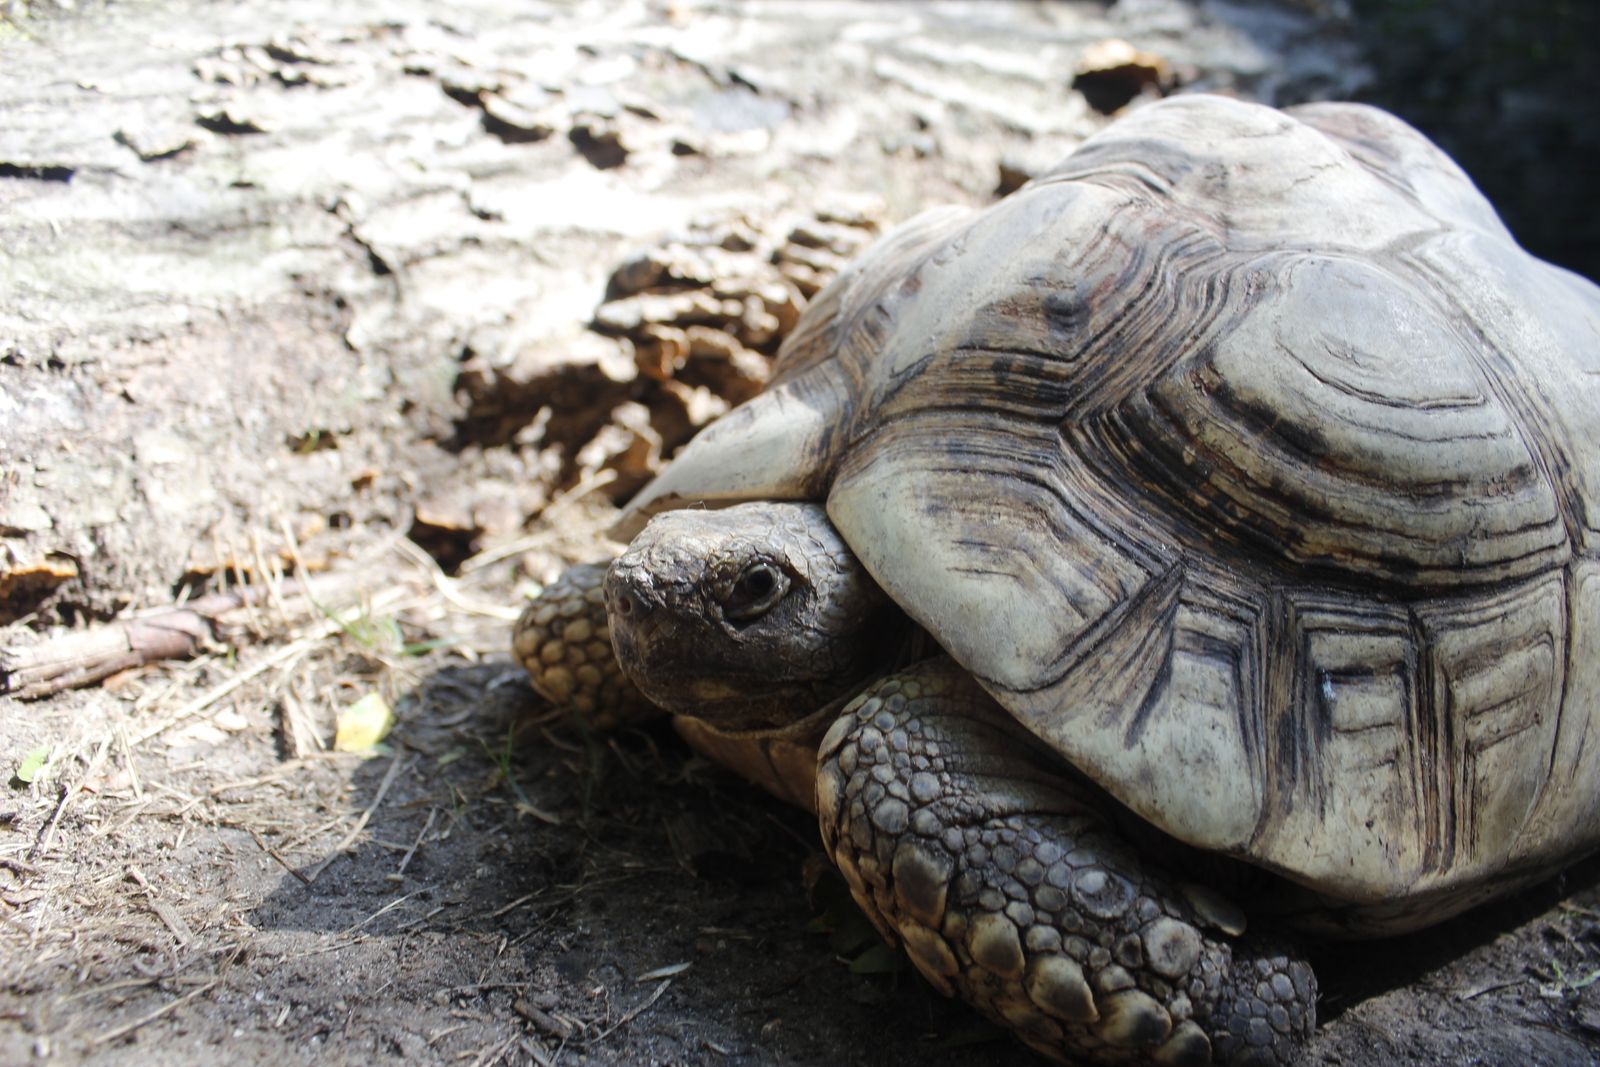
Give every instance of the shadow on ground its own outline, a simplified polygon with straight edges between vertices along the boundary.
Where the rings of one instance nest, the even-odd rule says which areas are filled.
[[[366,830],[372,840],[330,863],[311,886],[286,873],[249,919],[281,944],[301,944],[260,972],[300,1025],[302,1045],[366,1030],[375,1050],[410,1056],[445,1050],[464,1033],[487,1050],[497,1041],[542,1064],[580,1053],[590,1062],[968,1064],[1024,1053],[983,1020],[932,993],[910,969],[865,949],[838,914],[836,894],[818,904],[802,873],[820,857],[811,819],[726,776],[689,751],[666,724],[601,737],[540,706],[508,663],[439,669],[402,700],[393,755],[369,760],[353,776],[349,810],[365,811],[388,776],[388,789]],[[1411,937],[1367,944],[1318,946],[1312,954],[1323,980],[1323,1025],[1309,1063],[1584,1064],[1593,1056],[1582,1026],[1600,959],[1600,858],[1526,893]]]
[[[250,914],[251,924],[278,941],[304,944],[269,971],[278,996],[323,1007],[301,1023],[300,1043],[367,1028],[378,1051],[421,1054],[466,1025],[500,1027],[535,1060],[581,1051],[592,1062],[968,1063],[965,1047],[976,1040],[1010,1052],[1009,1041],[970,1013],[956,1012],[901,964],[867,961],[871,974],[852,974],[807,895],[802,871],[816,850],[811,820],[714,769],[688,750],[666,724],[600,737],[544,710],[504,664],[439,670],[401,700],[394,752],[357,769],[347,803],[353,813],[372,805],[393,760],[401,763],[367,828],[371,841],[330,862],[310,886],[288,873]],[[402,875],[397,868],[420,839]]]

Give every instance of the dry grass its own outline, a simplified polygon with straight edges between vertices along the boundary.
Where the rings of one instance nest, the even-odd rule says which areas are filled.
[[[516,600],[571,558],[601,554],[607,509],[586,501],[589,483],[555,503],[545,524],[515,544],[496,546],[449,576],[409,541],[391,539],[308,585],[308,596],[279,595],[283,576],[267,568],[246,641],[185,662],[149,665],[37,705],[8,701],[5,750],[49,745],[51,757],[30,784],[13,781],[0,849],[0,1014],[14,1025],[0,1052],[111,1058],[150,1029],[205,1030],[247,961],[269,954],[278,967],[315,957],[348,955],[383,931],[424,938],[466,931],[569,901],[593,883],[554,880],[488,908],[455,898],[424,905],[448,870],[417,870],[485,811],[488,825],[562,823],[519,785],[519,738],[542,737],[549,767],[592,813],[596,761],[613,759],[602,742],[571,733],[559,712],[538,706],[504,652]],[[425,1049],[455,1049],[448,1061],[491,1064],[519,1056],[546,1063],[563,1045],[597,1045],[655,1003],[671,981],[654,981],[649,999],[626,1004],[605,999],[592,1014],[539,1006],[524,978],[517,1025],[454,1007],[426,1036]],[[309,894],[349,855],[382,882],[311,940],[292,948],[254,916],[284,871]],[[331,751],[336,714],[368,692],[395,706],[399,724],[375,755]],[[272,1030],[288,1026],[297,1007],[289,997],[270,1020]],[[540,931],[535,923],[495,947],[498,956]],[[637,774],[648,748],[627,755],[627,774]],[[479,982],[448,990],[483,992],[495,984]]]

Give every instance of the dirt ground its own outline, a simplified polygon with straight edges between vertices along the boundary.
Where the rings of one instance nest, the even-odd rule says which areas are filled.
[[[0,1062],[314,1064],[981,1064],[1032,1057],[873,945],[824,872],[813,823],[696,758],[666,725],[599,735],[533,696],[506,651],[515,606],[571,560],[601,558],[613,506],[705,420],[754,387],[794,308],[875,229],[937,202],[984,203],[1110,120],[1089,99],[1212,87],[1280,104],[1368,91],[1357,26],[1338,3],[625,3],[311,4],[157,3],[69,9],[11,3],[0,16],[0,777]],[[1305,1059],[1311,1064],[1568,1065],[1600,1063],[1600,859],[1533,890],[1405,940],[1317,947],[1323,1023]],[[96,684],[25,695],[45,654],[135,619],[169,627],[180,603],[199,636],[193,657],[116,668]],[[394,709],[393,732],[366,753],[333,749],[339,715],[374,694]],[[1152,54],[1121,66],[1103,59],[1112,38]],[[108,661],[73,645],[68,666]]]

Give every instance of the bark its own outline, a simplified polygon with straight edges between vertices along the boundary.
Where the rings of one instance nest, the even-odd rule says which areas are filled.
[[[0,48],[0,624],[39,611],[44,622],[167,602],[253,541],[278,546],[280,523],[406,527],[416,498],[462,483],[490,487],[513,523],[537,508],[586,442],[551,437],[565,427],[595,433],[596,419],[536,420],[541,405],[619,404],[653,397],[628,364],[620,379],[591,373],[573,400],[569,366],[594,366],[584,329],[614,267],[634,251],[706,214],[767,222],[833,191],[872,193],[895,219],[936,201],[989,199],[1002,175],[1057,156],[1108,120],[1072,88],[1074,67],[1097,42],[1126,36],[1165,61],[1169,87],[1231,89],[1277,102],[1349,91],[1363,76],[1337,12],[1258,15],[1246,6],[1050,4],[953,5],[514,2],[218,5],[178,1],[45,16],[11,13]],[[478,446],[471,402],[504,386],[520,407],[496,412],[492,455]],[[464,362],[476,383],[471,397],[455,395]]]

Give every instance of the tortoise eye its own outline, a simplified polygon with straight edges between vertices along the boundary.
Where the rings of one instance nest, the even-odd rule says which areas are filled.
[[[743,621],[759,617],[778,603],[789,590],[790,581],[783,571],[770,563],[757,562],[746,567],[736,580],[724,607],[725,618]]]

